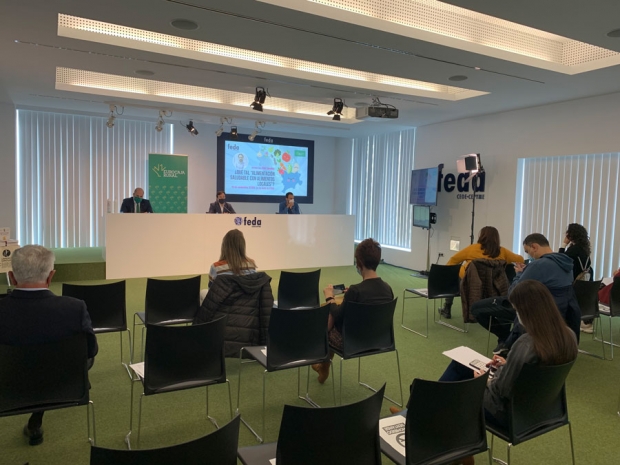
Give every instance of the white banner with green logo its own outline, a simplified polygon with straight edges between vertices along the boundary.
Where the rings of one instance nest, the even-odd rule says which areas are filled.
[[[148,169],[149,199],[153,209],[154,213],[187,213],[188,183],[188,157],[184,155],[154,154],[149,154],[148,161]]]

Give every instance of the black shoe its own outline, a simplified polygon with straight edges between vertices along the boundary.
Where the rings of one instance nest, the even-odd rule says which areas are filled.
[[[493,350],[493,354],[496,355],[498,355],[505,358],[509,351],[509,350],[503,343],[499,343],[495,349]]]
[[[28,425],[24,425],[23,434],[29,438],[29,444],[32,446],[40,445],[43,441],[43,431],[42,427],[37,428],[33,430],[29,429]]]
[[[442,317],[446,319],[451,319],[451,308],[447,307],[440,307],[438,310],[438,311],[441,316]]]

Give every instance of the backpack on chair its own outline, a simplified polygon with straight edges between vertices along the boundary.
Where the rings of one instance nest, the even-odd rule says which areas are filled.
[[[580,258],[578,256],[579,263],[582,270],[577,276],[574,281],[574,282],[579,281],[589,281],[591,280],[591,276],[590,257],[587,258],[585,265],[582,263]]]

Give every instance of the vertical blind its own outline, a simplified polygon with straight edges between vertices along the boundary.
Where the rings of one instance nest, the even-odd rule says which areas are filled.
[[[515,250],[521,249],[522,240],[529,234],[536,232],[544,234],[549,240],[553,249],[557,250],[561,246],[568,224],[575,223],[583,225],[589,233],[592,247],[591,257],[595,280],[611,276],[620,264],[620,230],[616,231],[619,203],[620,153],[604,153],[569,156],[520,159],[518,163],[518,171],[516,201],[517,220],[515,224],[514,245]]]
[[[414,161],[415,129],[353,139],[352,150],[352,163],[350,187],[348,202],[348,213],[356,216],[355,240],[361,240],[372,237],[382,245],[409,250],[411,245],[412,209],[409,203],[409,186]]]
[[[172,128],[169,124],[164,131],[156,132],[153,123],[116,118],[114,128],[106,128],[107,118],[34,111],[17,110],[17,236],[21,244],[39,244],[51,248],[72,247],[93,247],[105,245],[105,216],[109,200],[114,211],[118,211],[122,199],[131,195],[135,187],[147,187],[147,158],[149,153],[172,153]]]

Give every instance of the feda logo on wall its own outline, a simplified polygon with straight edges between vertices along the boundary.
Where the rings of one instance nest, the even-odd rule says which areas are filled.
[[[446,192],[451,193],[456,189],[458,193],[457,195],[457,199],[472,199],[475,191],[476,199],[480,200],[485,198],[484,194],[485,190],[485,172],[483,172],[470,181],[466,180],[470,177],[470,173],[458,173],[458,175],[451,173],[444,175],[441,169],[439,171],[437,186],[437,191],[441,192],[443,188]]]
[[[234,219],[235,225],[239,226],[241,225],[255,227],[261,227],[261,220],[256,218],[250,219],[246,217],[237,217]]]

